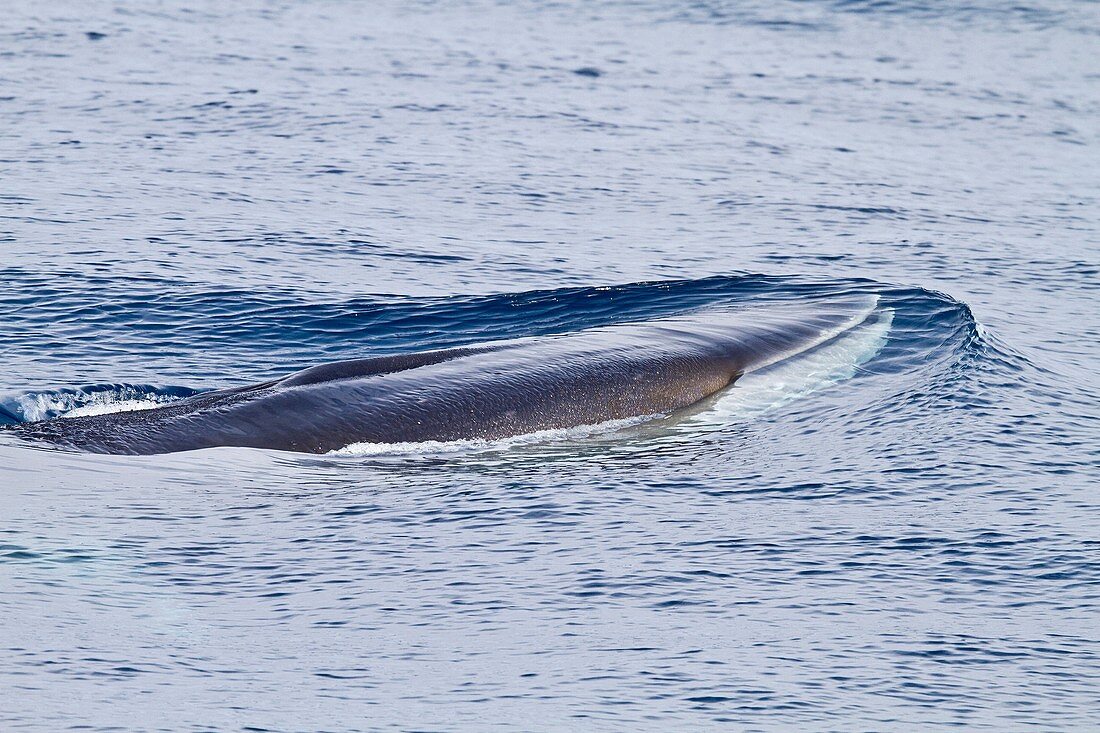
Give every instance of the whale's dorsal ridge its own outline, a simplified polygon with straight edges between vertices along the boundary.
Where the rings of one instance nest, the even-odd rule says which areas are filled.
[[[384,375],[408,370],[439,363],[466,356],[499,350],[509,345],[505,343],[456,348],[342,361],[310,367],[269,384],[274,387],[293,387],[313,385],[347,379]]]

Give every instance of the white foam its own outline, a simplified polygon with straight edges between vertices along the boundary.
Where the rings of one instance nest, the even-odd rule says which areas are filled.
[[[32,422],[50,418],[73,409],[77,404],[73,394],[33,393],[19,396],[15,401],[17,410],[24,420]]]
[[[576,440],[611,433],[655,419],[662,415],[646,415],[632,418],[606,421],[601,423],[567,428],[542,430],[494,440],[484,439],[465,439],[450,441],[436,441],[385,443],[355,443],[330,452],[326,455],[359,456],[398,455],[444,455],[448,454],[506,450],[525,445]]]
[[[101,402],[96,402],[75,408],[61,415],[60,418],[73,418],[124,412],[128,412],[152,409],[163,405],[165,401],[160,402],[149,399],[125,400],[114,402],[105,401]]]

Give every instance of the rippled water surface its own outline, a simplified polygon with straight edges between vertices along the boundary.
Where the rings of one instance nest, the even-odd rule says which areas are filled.
[[[204,390],[263,381],[318,363],[640,321],[712,306],[745,307],[877,295],[875,315],[843,337],[745,379],[688,414],[490,443],[355,447],[327,457],[231,448],[149,457],[98,456],[45,448],[0,432],[0,722],[3,730],[933,730],[1100,729],[1100,430],[1100,255],[1097,144],[1100,139],[1100,11],[1094,3],[707,2],[493,3],[12,3],[0,29],[0,354],[0,424],[169,401]]]

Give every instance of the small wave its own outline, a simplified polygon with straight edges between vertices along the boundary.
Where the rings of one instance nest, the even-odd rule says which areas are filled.
[[[954,339],[961,305],[942,294],[917,288],[899,288],[869,280],[744,274],[602,286],[583,286],[493,294],[434,297],[365,296],[331,301],[308,301],[273,289],[254,292],[164,287],[163,282],[131,282],[108,302],[103,300],[104,282],[94,278],[79,280],[62,289],[23,270],[0,267],[0,275],[23,284],[16,294],[0,292],[0,307],[11,311],[9,349],[31,355],[42,349],[40,333],[44,321],[63,329],[72,343],[110,341],[118,354],[141,355],[143,373],[153,380],[186,364],[186,378],[211,384],[227,373],[262,382],[317,363],[463,346],[482,342],[574,332],[581,329],[674,316],[701,308],[792,302],[875,294],[898,310],[897,328],[912,335],[895,343],[903,352],[887,354],[905,368],[913,355]],[[95,380],[114,385],[119,364],[88,358],[79,346],[51,352],[51,358],[86,362]],[[38,364],[14,365],[29,376]]]

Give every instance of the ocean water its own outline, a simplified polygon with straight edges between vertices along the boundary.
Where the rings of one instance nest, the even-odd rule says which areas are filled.
[[[1100,6],[1086,2],[999,3],[818,0],[767,2],[360,2],[10,3],[0,30],[0,355],[0,423],[152,406],[211,388],[255,383],[319,363],[656,318],[706,306],[756,306],[875,294],[875,314],[842,337],[750,376],[689,414],[485,442],[353,446],[324,457],[231,448],[149,457],[92,456],[30,444],[0,430],[0,730],[60,731],[993,730],[1100,730],[1100,158]]]

